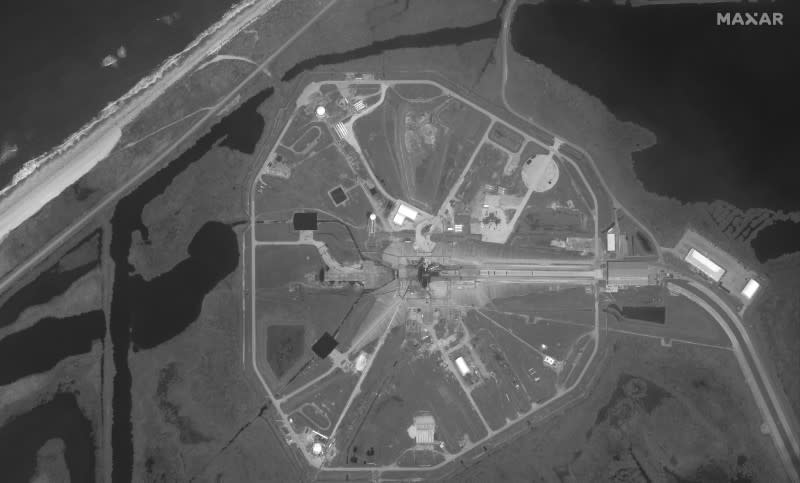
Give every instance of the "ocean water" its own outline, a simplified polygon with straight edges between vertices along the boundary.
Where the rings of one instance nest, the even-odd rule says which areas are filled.
[[[137,2],[118,0],[85,0],[78,2],[65,2],[61,0],[45,0],[36,2],[4,2],[0,8],[0,43],[3,47],[3,67],[0,76],[0,160],[0,189],[8,185],[25,162],[54,148],[92,119],[108,104],[123,95],[141,79],[157,68],[166,58],[180,51],[225,13],[235,2],[231,0],[146,0]],[[102,61],[108,54],[119,58],[115,66],[103,67]],[[124,47],[125,58],[118,55],[119,47]]]

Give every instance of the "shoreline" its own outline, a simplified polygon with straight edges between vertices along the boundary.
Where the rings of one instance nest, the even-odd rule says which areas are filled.
[[[108,139],[109,134],[122,130],[171,86],[193,70],[207,57],[215,54],[238,34],[278,4],[282,0],[244,0],[233,6],[217,21],[199,35],[181,51],[165,59],[156,70],[136,83],[128,92],[102,109],[95,117],[53,149],[25,163],[15,175],[11,184],[0,191],[0,242],[15,228],[37,212],[70,185],[89,171],[112,151],[114,146],[103,156],[83,163],[78,169],[69,170],[87,153],[95,154],[102,150],[93,150],[91,146]],[[37,191],[45,180],[49,180],[50,190],[39,194],[35,209],[23,202]],[[30,214],[21,218],[23,209]],[[58,176],[57,182],[50,179]],[[6,223],[10,217],[13,223]]]

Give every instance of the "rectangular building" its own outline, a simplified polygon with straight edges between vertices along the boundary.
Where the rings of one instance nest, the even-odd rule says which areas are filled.
[[[616,236],[615,227],[611,226],[606,232],[606,248],[608,252],[616,252]]]
[[[621,260],[617,261],[607,261],[606,278],[607,285],[617,287],[629,287],[646,286],[655,283],[649,263],[642,261],[630,261]]]
[[[393,221],[397,226],[402,225],[409,218],[412,222],[415,220],[419,213],[418,211],[405,204],[401,202],[393,219]]]
[[[760,285],[755,279],[749,279],[741,292],[741,294],[749,300],[753,297],[760,287]]]
[[[462,356],[459,356],[455,361],[457,367],[462,376],[467,376],[470,372],[470,370],[467,364]]]
[[[689,251],[684,260],[717,283],[725,273],[725,269],[721,267],[706,256],[693,248],[689,250]]]
[[[435,443],[435,420],[432,414],[424,413],[414,417],[414,435],[416,444],[421,445],[429,445]]]

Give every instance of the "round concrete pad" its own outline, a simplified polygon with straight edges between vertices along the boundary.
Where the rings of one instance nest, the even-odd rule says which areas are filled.
[[[552,159],[551,155],[545,155],[539,154],[528,160],[526,162],[522,169],[522,174],[523,180],[526,186],[536,192],[545,192],[555,186],[559,178],[559,168],[556,162]]]

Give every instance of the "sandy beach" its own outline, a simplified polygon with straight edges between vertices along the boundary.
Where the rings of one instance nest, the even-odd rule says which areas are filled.
[[[246,0],[236,5],[217,22],[201,34],[181,52],[170,57],[152,74],[144,78],[122,97],[109,105],[94,119],[50,152],[27,163],[27,169],[32,172],[8,191],[0,201],[0,242],[13,230],[29,218],[109,155],[120,138],[123,128],[136,119],[138,115],[176,82],[199,66],[206,59],[217,52],[240,32],[279,3],[279,0]]]

